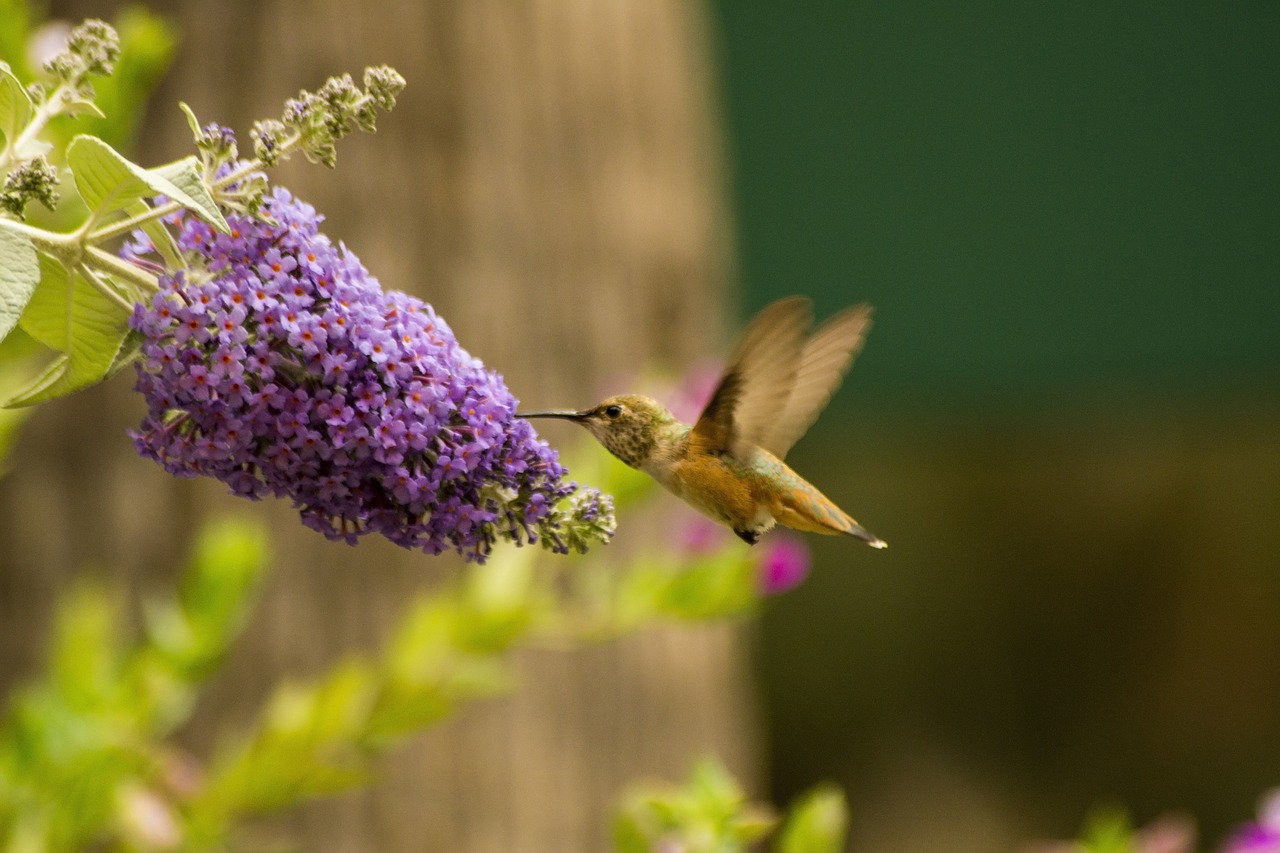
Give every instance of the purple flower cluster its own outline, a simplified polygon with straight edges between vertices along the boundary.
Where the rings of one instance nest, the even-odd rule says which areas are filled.
[[[452,548],[472,559],[483,560],[498,539],[542,544],[563,552],[612,535],[612,505],[608,497],[565,481],[556,453],[537,438],[529,422],[515,417],[516,402],[499,377],[466,352],[431,306],[400,292],[384,292],[351,252],[335,246],[317,229],[321,216],[278,187],[262,206],[270,222],[232,215],[229,234],[218,233],[193,216],[175,217],[178,244],[193,264],[191,270],[161,277],[161,289],[149,303],[137,306],[131,322],[143,339],[137,386],[150,410],[133,436],[138,450],[178,476],[208,475],[226,482],[233,492],[251,498],[272,495],[291,498],[308,526],[348,543],[374,531],[405,547],[436,553]]]

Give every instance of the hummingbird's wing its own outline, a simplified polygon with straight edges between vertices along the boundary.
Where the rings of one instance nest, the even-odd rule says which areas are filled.
[[[820,326],[805,344],[799,358],[790,395],[783,410],[768,421],[760,445],[781,459],[805,433],[825,407],[861,348],[871,324],[871,306],[864,303],[842,311]]]
[[[768,436],[774,420],[786,410],[801,362],[801,353],[812,318],[811,302],[805,297],[788,297],[766,307],[751,322],[738,343],[710,401],[693,428],[692,437],[708,452],[727,452],[741,456]]]

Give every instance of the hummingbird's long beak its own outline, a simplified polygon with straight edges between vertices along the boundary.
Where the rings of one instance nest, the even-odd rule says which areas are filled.
[[[552,410],[554,411],[534,412],[517,412],[515,416],[527,419],[536,418],[552,418],[579,421],[585,417],[584,413],[571,410]]]

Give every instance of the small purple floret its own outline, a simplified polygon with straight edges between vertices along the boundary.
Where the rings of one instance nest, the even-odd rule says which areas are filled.
[[[435,554],[450,549],[482,561],[498,539],[544,543],[561,552],[612,531],[612,503],[590,489],[575,496],[567,515],[555,507],[577,490],[551,448],[537,438],[529,422],[515,417],[516,402],[500,378],[459,346],[451,330],[428,304],[399,292],[384,292],[351,252],[335,246],[318,230],[320,215],[279,187],[262,207],[272,222],[229,216],[230,234],[220,234],[191,215],[175,219],[178,245],[197,261],[192,272],[162,276],[160,291],[146,304],[137,306],[130,324],[143,338],[137,386],[148,402],[148,413],[133,436],[138,450],[178,476],[208,475],[224,481],[237,495],[289,497],[299,509],[304,523],[329,537],[350,542],[377,532],[403,546]],[[130,258],[142,254],[138,245],[129,246]]]

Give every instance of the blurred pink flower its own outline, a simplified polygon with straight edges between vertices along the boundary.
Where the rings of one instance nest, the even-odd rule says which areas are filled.
[[[688,557],[706,556],[723,548],[728,541],[727,530],[704,516],[683,511],[679,523],[677,542],[680,553]]]
[[[1222,849],[1222,853],[1280,853],[1280,788],[1265,794],[1260,808],[1258,821],[1243,825],[1229,837]]]
[[[1135,853],[1194,853],[1197,832],[1194,823],[1188,818],[1174,815],[1159,818],[1138,831],[1135,838]]]
[[[776,595],[789,590],[801,583],[807,576],[810,568],[811,560],[809,549],[802,539],[782,532],[772,536],[763,543],[765,550],[759,564],[759,588],[764,595]]]

